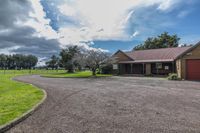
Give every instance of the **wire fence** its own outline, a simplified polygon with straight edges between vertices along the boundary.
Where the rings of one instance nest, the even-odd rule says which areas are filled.
[[[65,70],[53,70],[39,69],[35,69],[33,70],[0,70],[0,75],[12,74],[16,75],[14,74],[40,74],[55,73],[62,73],[63,72],[64,74]]]

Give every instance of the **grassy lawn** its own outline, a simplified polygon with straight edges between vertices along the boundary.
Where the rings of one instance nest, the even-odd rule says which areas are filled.
[[[90,71],[81,71],[83,72],[68,73],[65,72],[51,73],[42,74],[42,76],[46,77],[55,78],[87,78],[92,77],[92,72]],[[97,74],[96,77],[106,77],[113,76],[111,74]]]
[[[1,126],[16,118],[21,116],[21,115],[29,110],[35,105],[42,99],[44,95],[42,91],[39,89],[33,86],[28,84],[20,83],[16,81],[11,80],[11,78],[15,76],[20,75],[28,74],[28,71],[6,71],[5,75],[3,71],[0,71],[0,126]]]

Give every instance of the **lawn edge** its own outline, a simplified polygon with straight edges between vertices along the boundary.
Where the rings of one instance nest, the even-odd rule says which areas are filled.
[[[7,131],[21,122],[27,118],[31,115],[38,109],[39,109],[46,99],[47,98],[47,94],[45,90],[38,87],[32,84],[23,82],[16,80],[15,81],[31,85],[39,89],[43,92],[44,95],[42,99],[35,105],[29,110],[28,111],[24,113],[20,116],[9,122],[8,123],[1,126],[0,127],[0,133],[2,133],[6,131]],[[12,78],[11,78],[12,80],[14,79]]]
[[[50,76],[40,75],[40,77],[47,78],[71,78],[78,79],[82,79],[86,78],[84,79],[93,78],[108,78],[113,77],[113,75],[107,76],[95,76],[97,77],[90,76],[86,77],[88,76],[84,77],[75,77],[77,76],[72,77],[68,76],[70,77],[60,77],[56,76],[54,77],[55,76]]]

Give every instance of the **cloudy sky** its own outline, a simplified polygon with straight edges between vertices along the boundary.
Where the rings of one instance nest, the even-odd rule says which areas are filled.
[[[68,45],[78,45],[88,49],[97,48],[111,52],[115,51],[118,49],[127,50],[131,49],[136,45],[141,43],[148,37],[155,36],[165,31],[169,32],[171,34],[177,34],[181,39],[180,43],[186,43],[190,44],[200,41],[200,1],[198,0],[0,0],[0,53],[11,54],[15,53],[32,54],[36,55],[41,58],[46,58],[53,54],[57,54],[60,50]]]

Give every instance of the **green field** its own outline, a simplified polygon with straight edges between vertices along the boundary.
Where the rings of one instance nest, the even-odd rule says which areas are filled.
[[[70,73],[62,72],[52,73],[48,73],[42,74],[42,76],[52,78],[86,78],[93,77],[92,74],[92,72],[90,71],[82,71],[80,72]],[[96,77],[108,77],[113,75],[107,74],[97,74]]]
[[[29,74],[29,71],[4,71],[0,71],[0,126],[5,124],[14,119],[19,117],[23,114],[29,110],[40,101],[43,97],[44,96],[43,91],[31,85],[22,83],[16,81],[10,80],[15,76]]]

